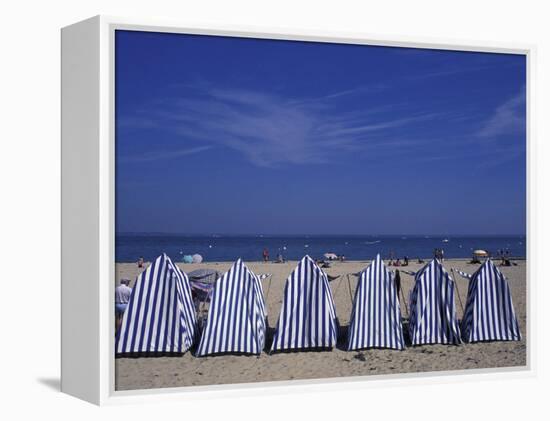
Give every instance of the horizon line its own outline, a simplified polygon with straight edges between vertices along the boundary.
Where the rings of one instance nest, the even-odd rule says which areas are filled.
[[[165,235],[169,236],[206,237],[260,237],[258,238],[267,237],[337,237],[341,236],[352,237],[438,237],[448,238],[457,237],[473,237],[478,236],[501,237],[526,237],[526,233],[462,233],[458,234],[440,233],[420,233],[389,234],[379,233],[374,234],[360,233],[339,233],[335,234],[323,233],[314,234],[302,233],[283,233],[279,234],[267,233],[192,233],[152,231],[122,231],[120,232],[115,232],[115,235]]]

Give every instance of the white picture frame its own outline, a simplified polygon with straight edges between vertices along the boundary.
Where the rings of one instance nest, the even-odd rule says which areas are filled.
[[[276,388],[278,394],[299,390],[328,390],[335,388],[375,387],[380,384],[423,383],[441,380],[456,381],[475,380],[477,376],[491,377],[532,376],[535,369],[532,341],[532,317],[535,311],[532,298],[535,288],[531,275],[531,260],[533,208],[530,199],[535,149],[532,139],[533,63],[536,54],[534,46],[448,40],[394,38],[388,39],[365,34],[320,32],[271,28],[255,28],[225,25],[197,27],[176,22],[97,16],[62,29],[62,332],[62,362],[61,391],[99,405],[132,402],[139,400],[200,399],[221,394],[226,395],[258,394]],[[115,197],[114,176],[114,33],[117,29],[146,31],[340,43],[518,54],[525,54],[527,61],[527,260],[527,367],[452,371],[448,372],[407,374],[230,385],[132,391],[115,391],[114,384],[114,263],[114,201]]]

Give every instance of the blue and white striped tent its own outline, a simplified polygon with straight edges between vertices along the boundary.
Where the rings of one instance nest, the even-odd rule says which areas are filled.
[[[412,345],[431,344],[461,344],[460,332],[456,312],[454,293],[454,282],[438,260],[434,259],[416,274],[414,287],[410,297],[410,311],[409,332]]]
[[[387,268],[378,254],[368,267],[360,273],[354,299],[348,332],[348,342],[347,347],[348,351],[369,348],[387,348],[401,350],[405,347],[404,342],[399,301],[393,275]]]
[[[188,350],[194,343],[196,332],[196,316],[188,278],[171,260],[166,254],[162,254],[142,273],[138,276],[122,321],[121,329],[117,338],[116,354],[147,353],[182,353]]]
[[[223,276],[216,281],[205,326],[202,333],[200,342],[196,352],[197,356],[228,353],[249,354],[260,354],[265,346],[266,322],[266,311],[261,283],[256,275],[248,269],[240,258]]]
[[[513,305],[509,286],[504,276],[491,260],[487,259],[482,265],[472,276],[469,282],[468,293],[465,308],[465,314],[462,321],[462,329],[463,339],[468,342],[489,341],[510,341],[521,340],[521,336]]]
[[[338,326],[332,293],[326,275],[312,259],[306,255],[299,263],[295,269],[289,276],[286,282],[281,310],[273,340],[271,351],[310,349],[317,348],[331,348],[336,345],[337,339]]]

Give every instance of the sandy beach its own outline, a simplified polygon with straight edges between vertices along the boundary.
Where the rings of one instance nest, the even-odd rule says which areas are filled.
[[[403,351],[373,349],[369,350],[348,352],[344,350],[345,338],[357,278],[351,275],[349,285],[345,275],[358,272],[368,265],[369,261],[334,262],[326,272],[331,276],[343,275],[331,282],[338,318],[341,326],[339,345],[331,351],[319,352],[298,352],[269,355],[265,352],[258,356],[235,356],[231,355],[197,358],[190,352],[177,357],[143,358],[116,358],[116,390],[124,390],[203,385],[228,384],[287,380],[376,375],[451,370],[526,366],[526,261],[517,261],[518,266],[498,267],[509,281],[515,309],[523,338],[518,342],[501,342],[465,344],[459,346],[439,345],[428,345],[408,348]],[[263,282],[268,314],[268,344],[278,318],[286,276],[296,267],[296,260],[281,264],[254,262],[245,264],[257,274],[272,273],[271,286],[268,280]],[[123,278],[134,280],[141,271],[135,263],[116,263],[116,280]],[[202,264],[177,264],[186,272],[200,268],[211,268],[223,273],[231,266],[232,262],[210,263]],[[469,264],[467,259],[454,259],[444,261],[445,268],[450,271],[451,267],[472,274],[478,266]],[[455,274],[462,303],[466,300],[468,281]],[[408,292],[413,288],[413,276],[402,273],[402,286],[408,301]],[[422,265],[413,261],[405,270],[417,271]],[[463,309],[457,296],[456,303],[458,318],[462,318]],[[407,309],[401,304],[402,317],[407,317]]]

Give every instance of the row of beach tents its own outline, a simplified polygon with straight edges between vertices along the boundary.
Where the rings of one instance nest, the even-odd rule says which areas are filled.
[[[195,346],[195,356],[201,356],[232,353],[241,354],[260,354],[266,346],[267,314],[261,278],[252,272],[240,259],[214,283],[207,316],[200,330],[188,276],[179,269],[167,255],[163,254],[156,259],[137,279],[116,340],[116,355],[134,354],[183,353]],[[463,318],[459,326],[455,305],[455,283],[438,259],[434,259],[415,274],[415,283],[409,297],[409,320],[408,331],[411,345],[434,344],[460,344],[464,342],[521,340],[521,336],[507,280],[491,260],[487,259],[473,275],[461,274],[469,279],[468,293]],[[270,348],[271,352],[283,351],[334,348],[338,339],[339,326],[332,293],[327,275],[309,256],[305,256],[286,280],[280,313]],[[399,299],[393,272],[388,269],[379,255],[359,274],[347,335],[347,349],[351,351],[370,348],[405,349],[405,344]]]

